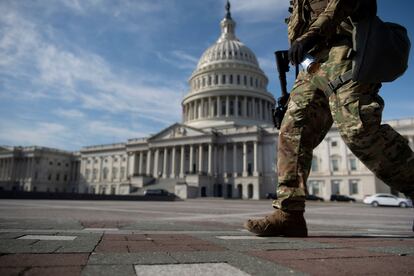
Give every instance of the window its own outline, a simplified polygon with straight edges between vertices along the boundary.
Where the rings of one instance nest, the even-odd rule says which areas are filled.
[[[56,181],[59,181],[60,180],[60,176],[59,172],[56,176]]]
[[[92,174],[92,180],[96,180],[97,176],[97,169],[93,169]]]
[[[221,114],[224,115],[226,114],[226,102],[227,101],[223,100],[221,102]]]
[[[214,84],[217,85],[218,83],[218,79],[219,79],[218,75],[215,75]]]
[[[61,163],[59,162],[58,161],[57,166],[61,166]]]
[[[117,178],[118,169],[117,168],[113,168],[112,171],[112,175],[113,179]]]
[[[250,86],[254,87],[253,86],[253,77],[250,77]]]
[[[350,180],[349,182],[350,188],[349,186],[350,194],[352,195],[357,194],[359,193],[358,188],[358,181],[356,180]]]
[[[332,147],[337,147],[338,143],[337,145],[337,141],[332,141],[331,144]]]
[[[67,177],[68,178],[66,174],[64,176],[64,181],[67,181]]]
[[[50,160],[49,165],[53,165],[53,162],[51,161]]]
[[[233,75],[230,75],[229,78],[229,83],[232,84],[233,84]]]
[[[349,160],[350,164],[350,170],[352,171],[356,171],[357,169],[357,160],[354,158],[352,158]]]
[[[233,116],[234,114],[234,102],[232,99],[230,102],[230,108],[229,112],[230,116]]]
[[[222,84],[226,84],[226,75],[222,75]]]
[[[106,180],[108,176],[108,168],[105,167],[103,170],[103,179]]]
[[[123,179],[125,176],[125,167],[121,167],[120,174],[121,179]]]
[[[241,82],[240,75],[237,75],[237,83],[239,86]]]
[[[34,179],[37,180],[38,178],[38,172],[36,171],[34,175]]]
[[[212,83],[212,77],[210,76],[208,76],[208,85],[209,87]]]
[[[242,116],[242,103],[240,99],[237,103],[238,107],[238,116]]]
[[[312,165],[311,170],[312,172],[316,172],[320,170],[319,169],[318,159],[315,155],[312,160]]]
[[[49,174],[48,177],[49,182],[52,178],[52,174]]]
[[[247,86],[247,76],[244,76],[244,85]]]
[[[332,159],[331,162],[332,167],[332,171],[336,172],[339,171],[339,160],[337,159]]]
[[[88,180],[90,176],[90,171],[91,170],[87,169],[85,171],[85,179],[87,179]]]

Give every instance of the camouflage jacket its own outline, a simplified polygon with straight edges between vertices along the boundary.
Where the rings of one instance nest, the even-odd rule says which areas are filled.
[[[373,13],[376,14],[376,0],[293,0],[292,14],[288,22],[288,35],[291,43],[297,39],[301,39],[307,36],[318,34],[326,40],[324,41],[329,41],[338,36],[347,36],[351,37],[353,27],[351,21],[356,21],[361,18]]]

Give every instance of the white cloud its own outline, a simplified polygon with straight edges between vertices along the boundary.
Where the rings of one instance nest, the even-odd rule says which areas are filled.
[[[75,109],[66,109],[60,108],[55,110],[54,109],[53,113],[61,117],[62,117],[70,119],[77,119],[84,118],[85,116],[85,114],[79,110]]]
[[[21,74],[27,71],[32,71],[25,76],[25,80],[34,83],[32,90],[37,92],[42,91],[41,95],[61,100],[78,101],[82,107],[86,108],[115,113],[133,112],[142,117],[156,119],[165,123],[171,123],[180,119],[180,105],[181,95],[178,89],[182,89],[182,81],[171,81],[162,76],[148,72],[130,72],[112,68],[110,64],[99,55],[74,47],[76,51],[69,51],[61,46],[48,41],[42,37],[40,30],[32,23],[15,13],[10,13],[1,19],[1,26],[6,26],[3,33],[0,37],[0,74],[14,78],[21,78]],[[191,61],[192,57],[175,51],[176,56]],[[15,97],[26,96],[20,91],[16,91]]]

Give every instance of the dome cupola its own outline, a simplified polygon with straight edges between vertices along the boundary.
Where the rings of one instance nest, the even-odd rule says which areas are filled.
[[[236,37],[236,22],[232,19],[230,2],[227,0],[225,18],[220,22],[221,34],[217,41],[203,53],[196,68],[189,79],[190,91],[182,102],[183,108],[183,118],[184,124],[200,128],[214,128],[235,126],[256,125],[272,126],[271,110],[275,103],[273,96],[267,90],[268,79],[261,69],[254,53]]]

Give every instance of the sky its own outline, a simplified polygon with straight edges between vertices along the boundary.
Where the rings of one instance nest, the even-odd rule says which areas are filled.
[[[181,100],[189,92],[188,80],[203,52],[217,40],[220,34],[220,22],[225,14],[225,0],[0,0],[0,145],[17,146],[43,146],[75,151],[85,146],[116,143],[125,143],[128,139],[144,137],[157,133],[175,122],[181,122]],[[237,22],[236,33],[239,39],[255,53],[263,70],[269,78],[268,90],[277,98],[280,92],[273,51],[288,48],[285,19],[288,15],[288,0],[231,0],[233,19]],[[411,54],[408,69],[404,76],[392,83],[384,84],[381,94],[386,103],[383,119],[388,120],[414,117],[414,58]],[[414,38],[414,1],[400,0],[378,0],[379,15],[382,19],[399,23],[407,27],[410,37]],[[292,85],[293,77],[290,73],[288,87]]]

